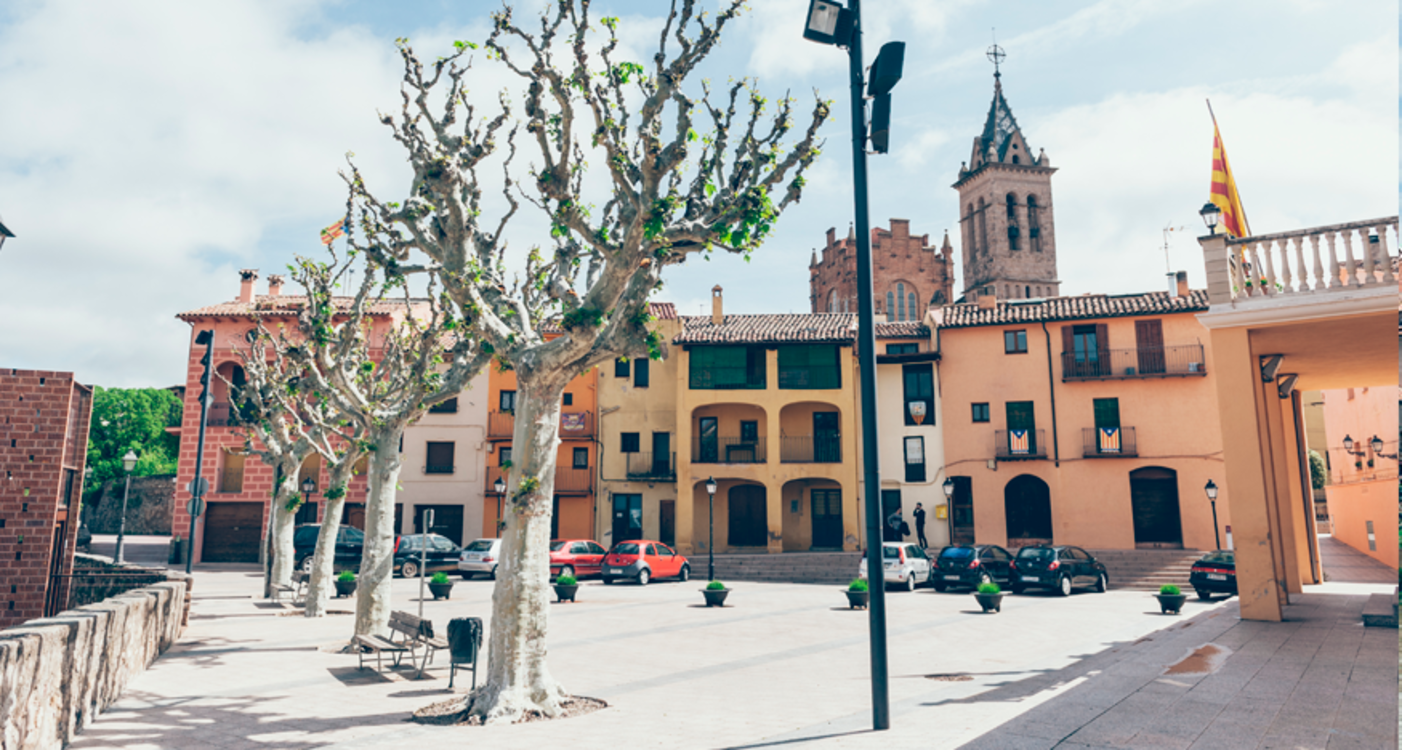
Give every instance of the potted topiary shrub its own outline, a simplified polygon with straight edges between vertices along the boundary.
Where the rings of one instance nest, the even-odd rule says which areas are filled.
[[[869,603],[869,586],[867,581],[863,578],[856,578],[851,582],[847,588],[843,590],[847,597],[850,609],[867,608]]]
[[[702,590],[706,603],[706,607],[723,607],[729,591],[722,582],[713,580],[707,584],[706,588]]]
[[[993,582],[985,582],[978,585],[974,595],[984,613],[996,613],[1001,611],[1001,601],[1004,595],[998,585]]]
[[[561,575],[556,578],[553,587],[559,602],[574,602],[577,590],[579,586],[576,578],[571,575]]]
[[[1160,604],[1162,614],[1178,614],[1187,599],[1187,595],[1181,593],[1180,587],[1170,584],[1166,584],[1161,587],[1159,592],[1156,596]]]
[[[451,591],[454,584],[450,578],[445,572],[440,571],[433,574],[428,581],[428,586],[433,596],[434,600],[450,598]]]
[[[357,588],[357,580],[356,575],[353,571],[347,570],[343,570],[334,581],[337,594],[337,597],[347,597],[354,594]]]

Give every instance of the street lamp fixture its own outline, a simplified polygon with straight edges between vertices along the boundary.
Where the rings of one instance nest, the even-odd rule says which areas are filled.
[[[305,497],[309,497],[317,492],[317,483],[314,478],[309,476],[301,482],[301,490],[304,496]]]
[[[713,476],[708,478],[705,487],[708,494],[708,510],[709,520],[708,543],[708,581],[715,581],[714,564],[714,497],[717,490],[717,484]]]
[[[946,498],[946,515],[948,535],[948,544],[954,544],[953,525],[954,516],[952,504],[952,498],[955,492],[956,486],[952,478],[948,476],[941,486]]]
[[[114,559],[116,563],[120,564],[124,563],[124,534],[130,488],[131,473],[137,464],[138,458],[134,451],[129,449],[122,459],[122,463],[126,476],[121,515],[119,519],[119,528]]]
[[[1215,235],[1215,230],[1219,222],[1221,214],[1221,209],[1212,202],[1208,202],[1199,211],[1210,234]]]
[[[497,515],[498,533],[502,522],[502,507],[503,499],[507,486],[503,478],[499,475],[493,485],[494,490],[497,495]]]
[[[1215,504],[1218,494],[1218,487],[1212,479],[1209,479],[1204,489],[1207,496],[1211,504],[1214,527],[1214,535],[1216,543],[1216,549],[1221,550],[1220,534],[1218,527],[1217,512],[1216,514]]]

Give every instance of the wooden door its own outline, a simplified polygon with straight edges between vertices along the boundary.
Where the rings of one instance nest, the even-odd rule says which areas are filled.
[[[342,524],[363,531],[365,526],[365,508],[364,504],[355,503],[343,505]]]
[[[1154,467],[1148,467],[1130,472],[1131,499],[1136,546],[1140,548],[1182,548],[1181,522],[1176,474],[1173,470]]]
[[[661,500],[659,504],[659,540],[670,546],[675,546],[675,500]]]
[[[257,562],[259,558],[259,546],[262,533],[264,504],[255,502],[211,502],[206,505],[203,548],[201,562]]]
[[[1162,322],[1157,319],[1135,321],[1138,368],[1139,373],[1165,373],[1165,354],[1163,342]]]
[[[821,463],[841,462],[841,449],[839,431],[839,412],[813,412],[813,461]]]
[[[952,544],[973,544],[975,540],[974,527],[974,512],[971,477],[963,476],[954,476],[954,493],[951,499],[950,515]]]
[[[841,491],[837,489],[814,489],[810,491],[811,499],[812,538],[811,548],[833,548],[840,549],[842,545]]]
[[[699,452],[698,461],[704,463],[716,463],[719,455],[718,444],[718,419],[714,417],[701,417],[699,421]]]
[[[767,520],[766,489],[758,485],[740,485],[730,488],[728,495],[728,545],[759,547],[767,546],[768,529]]]

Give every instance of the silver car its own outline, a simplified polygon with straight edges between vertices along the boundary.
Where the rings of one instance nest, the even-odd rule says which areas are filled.
[[[485,574],[490,578],[495,579],[500,555],[502,540],[498,538],[484,538],[475,540],[464,547],[457,566],[461,576],[465,579],[469,579],[480,573]]]

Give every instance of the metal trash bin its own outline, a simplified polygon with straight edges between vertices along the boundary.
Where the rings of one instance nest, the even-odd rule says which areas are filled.
[[[450,653],[450,679],[449,688],[452,688],[456,669],[460,666],[471,669],[473,673],[472,689],[475,691],[477,658],[480,648],[483,630],[482,618],[468,617],[451,619],[447,627],[447,637]]]

